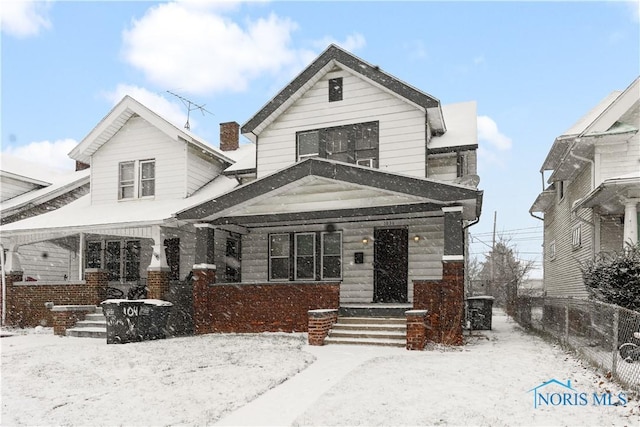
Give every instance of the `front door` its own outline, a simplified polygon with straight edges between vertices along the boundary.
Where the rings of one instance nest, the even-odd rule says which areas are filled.
[[[376,229],[374,232],[374,302],[387,303],[397,302],[398,303],[407,303],[408,287],[408,229]]]

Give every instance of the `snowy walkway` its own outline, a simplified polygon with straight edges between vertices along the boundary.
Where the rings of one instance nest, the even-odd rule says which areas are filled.
[[[279,426],[292,425],[297,418],[321,396],[340,381],[344,376],[367,361],[383,356],[407,354],[404,348],[391,348],[364,346],[332,345],[320,347],[309,346],[304,350],[313,354],[317,357],[316,361],[300,373],[217,422],[216,425],[225,426]]]

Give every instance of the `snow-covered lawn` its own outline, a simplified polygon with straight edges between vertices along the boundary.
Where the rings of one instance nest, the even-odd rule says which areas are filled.
[[[558,347],[523,332],[507,317],[497,313],[494,317],[493,330],[477,333],[464,348],[437,348],[433,351],[409,352],[403,349],[340,346],[308,347],[305,334],[212,335],[119,345],[107,345],[103,340],[54,337],[50,329],[34,333],[0,339],[2,363],[2,425],[210,425],[215,423],[327,425],[640,425],[640,408],[638,400],[630,400],[625,407],[593,405],[590,398],[589,405],[533,407],[534,395],[528,391],[549,380],[570,381],[574,389],[589,396],[609,392],[615,395],[626,391],[590,369]],[[274,422],[266,412],[281,418]]]

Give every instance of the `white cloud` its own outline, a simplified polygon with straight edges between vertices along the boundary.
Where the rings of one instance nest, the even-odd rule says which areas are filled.
[[[70,139],[62,139],[64,140],[32,142],[26,145],[11,147],[13,146],[6,147],[2,154],[7,154],[25,160],[46,165],[51,168],[66,170],[75,170],[75,161],[70,158],[67,154],[77,145],[77,141]]]
[[[315,42],[314,45],[318,48],[323,50],[327,48],[329,44],[334,44],[350,52],[353,52],[357,50],[366,46],[366,39],[362,34],[358,33],[354,33],[349,35],[342,41],[336,39],[328,36],[322,39]]]
[[[479,140],[488,142],[492,147],[502,151],[511,149],[512,144],[512,140],[500,132],[497,125],[494,120],[487,116],[478,116],[477,120],[478,134]]]
[[[186,107],[176,99],[174,103],[161,95],[138,86],[122,84],[119,84],[113,91],[104,93],[103,96],[114,105],[121,101],[124,96],[128,95],[135,99],[156,113],[182,129],[187,120]],[[190,118],[190,124],[192,129],[197,126],[197,122],[192,118]]]
[[[2,32],[8,35],[20,38],[24,38],[37,35],[43,29],[47,29],[51,27],[51,23],[48,16],[48,12],[50,5],[50,1],[34,0],[3,0],[0,10],[0,27]]]
[[[219,13],[221,7],[232,7],[231,3],[209,7],[199,2],[173,2],[151,7],[141,19],[133,21],[131,27],[123,33],[125,60],[143,72],[150,82],[163,88],[184,93],[201,94],[224,91],[244,91],[251,80],[265,73],[277,74],[299,64],[299,56],[303,53],[289,47],[292,33],[298,25],[289,19],[272,14],[254,21],[247,21],[243,27]],[[355,44],[358,40],[349,40]]]

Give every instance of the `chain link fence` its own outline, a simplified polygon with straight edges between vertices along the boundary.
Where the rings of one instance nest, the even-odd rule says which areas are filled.
[[[552,337],[574,350],[579,356],[602,369],[623,385],[640,392],[640,313],[617,306],[590,300],[549,298],[519,297],[517,301],[515,320],[526,329],[535,331]]]

